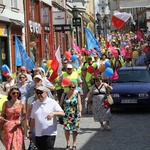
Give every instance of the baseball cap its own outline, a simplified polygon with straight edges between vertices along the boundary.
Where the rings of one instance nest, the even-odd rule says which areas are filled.
[[[40,86],[35,90],[38,91],[36,90],[44,91],[48,92],[50,90],[46,87],[44,86]]]
[[[35,74],[34,79],[37,78],[41,80],[42,80],[42,79],[41,75],[36,75]]]
[[[67,68],[73,68],[72,64],[69,64],[68,63]]]

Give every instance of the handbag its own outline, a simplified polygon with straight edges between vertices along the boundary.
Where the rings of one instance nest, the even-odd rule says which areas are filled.
[[[115,104],[114,103],[114,102],[112,97],[109,93],[107,96],[107,98],[109,105]]]
[[[115,104],[114,103],[112,96],[111,96],[109,91],[105,86],[106,90],[106,95],[109,105]]]
[[[62,126],[64,124],[63,117],[59,117],[59,122]]]

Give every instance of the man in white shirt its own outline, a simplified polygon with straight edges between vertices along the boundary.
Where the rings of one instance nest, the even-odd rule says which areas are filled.
[[[59,105],[55,100],[50,98],[47,96],[48,90],[46,87],[42,86],[41,86],[37,88],[35,92],[38,98],[38,99],[33,105],[31,116],[30,129],[29,136],[31,139],[33,127],[35,126],[36,145],[38,149],[39,150],[53,150],[56,136],[57,132],[57,121],[56,116],[63,116],[65,115],[62,109]]]

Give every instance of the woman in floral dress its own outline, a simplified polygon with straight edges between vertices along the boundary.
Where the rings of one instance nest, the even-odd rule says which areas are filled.
[[[18,88],[19,87],[13,86],[10,90],[8,94],[8,101],[4,102],[2,109],[1,117],[0,118],[1,121],[4,121],[4,125],[2,129],[2,137],[3,143],[6,149],[7,150],[24,150],[23,133],[21,125],[22,123],[25,119],[25,106],[21,100],[20,101],[21,94]]]
[[[64,131],[66,139],[67,145],[66,150],[70,150],[70,131],[72,131],[73,139],[73,145],[72,150],[76,150],[76,144],[77,132],[79,129],[79,123],[81,115],[82,107],[80,94],[79,96],[78,92],[74,89],[76,88],[76,84],[73,82],[71,82],[69,86],[69,88],[68,92],[63,94],[60,101],[60,106],[63,106],[64,108],[65,115],[63,121],[64,119]]]

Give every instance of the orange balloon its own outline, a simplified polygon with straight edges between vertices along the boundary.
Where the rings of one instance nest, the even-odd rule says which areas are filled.
[[[106,67],[103,65],[102,64],[99,68],[99,70],[101,73],[105,71]]]
[[[52,60],[48,60],[46,64],[48,68],[52,68],[51,67]]]

